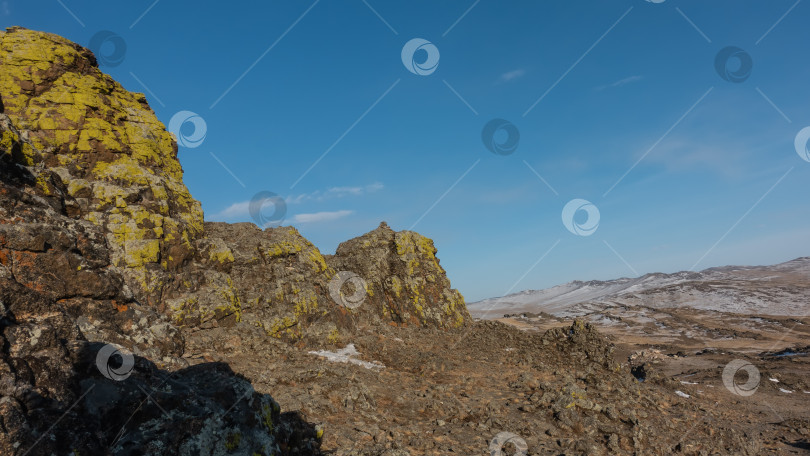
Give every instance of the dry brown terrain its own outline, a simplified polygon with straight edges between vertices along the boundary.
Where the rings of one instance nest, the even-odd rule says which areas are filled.
[[[731,351],[731,342],[716,351],[705,351],[708,340],[663,338],[639,325],[638,332],[600,328],[615,345],[615,352],[594,328],[553,319],[508,318],[498,322],[478,321],[469,331],[440,331],[422,328],[361,328],[351,341],[360,353],[357,359],[386,366],[373,368],[335,362],[283,344],[245,347],[232,338],[230,345],[217,343],[215,333],[193,350],[200,359],[227,361],[234,370],[247,376],[260,392],[270,393],[287,410],[293,410],[323,429],[322,451],[342,455],[409,455],[486,454],[492,440],[502,432],[512,432],[525,440],[528,455],[589,454],[806,454],[810,448],[810,432],[808,366],[807,356],[772,357],[755,354],[777,341],[781,334],[777,331],[741,340],[742,351]],[[748,360],[760,370],[762,382],[754,395],[747,397],[735,395],[725,388],[721,377],[724,366],[734,359]],[[631,372],[630,354],[653,347],[662,351],[648,358],[646,382],[637,380]],[[785,345],[796,344],[806,336],[810,321],[803,321],[781,343]],[[734,329],[727,326],[716,334],[720,343]],[[721,327],[721,322],[703,319],[704,326]],[[781,394],[779,387],[795,391]],[[737,383],[746,382],[743,373]]]
[[[753,435],[759,435],[772,442],[771,449],[782,454],[804,454],[810,451],[807,431],[802,428],[810,419],[810,351],[807,346],[810,339],[810,318],[770,317],[750,317],[689,309],[658,309],[655,322],[639,323],[628,326],[608,325],[596,325],[616,346],[617,359],[627,361],[631,355],[643,350],[652,350],[655,368],[662,377],[674,379],[680,384],[679,389],[693,397],[742,414],[742,421]],[[734,359],[747,360],[759,370],[760,378],[755,394],[746,397],[733,394],[723,383],[723,368]],[[498,318],[502,322],[525,330],[541,332],[553,328],[566,326],[570,322],[549,318],[517,318]],[[783,439],[784,435],[797,430],[803,437],[793,443]],[[741,372],[734,378],[738,384],[747,382],[747,375]],[[695,328],[700,328],[701,337],[684,335]],[[632,321],[626,312],[622,321]]]

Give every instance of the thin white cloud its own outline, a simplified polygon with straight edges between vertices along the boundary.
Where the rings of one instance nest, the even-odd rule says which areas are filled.
[[[526,73],[524,69],[517,69],[501,74],[499,77],[499,82],[503,83],[512,81],[521,77]]]
[[[298,214],[293,217],[292,222],[295,223],[314,223],[332,221],[349,216],[355,212],[351,210],[341,210],[337,211],[326,211],[322,212]]]
[[[377,182],[363,186],[352,186],[332,187],[323,191],[316,191],[299,195],[289,196],[285,199],[286,205],[300,204],[310,202],[322,202],[327,200],[346,197],[350,196],[357,197],[376,192],[385,188],[382,183]],[[216,221],[225,221],[244,220],[250,218],[250,201],[235,202],[223,210],[206,217],[206,219]],[[321,212],[313,214],[300,214],[292,219],[293,222],[306,223],[317,221],[324,221],[320,219],[331,217],[335,217],[339,218],[347,216],[352,211],[335,211],[333,212]]]
[[[250,201],[245,201],[232,204],[228,207],[222,211],[213,215],[213,219],[221,220],[225,220],[232,219],[249,216],[249,209]]]
[[[0,5],[0,10],[2,10],[2,14],[5,16],[10,16],[11,14],[10,6],[9,1],[3,1]]]
[[[336,211],[325,211],[313,213],[305,213],[297,214],[288,220],[293,223],[313,223],[331,221],[346,217],[354,213],[354,210],[340,210]],[[228,221],[246,219],[250,217],[249,208],[250,202],[246,201],[232,204],[224,210],[211,216],[205,218],[214,221]]]
[[[347,196],[360,196],[378,191],[385,187],[382,183],[377,182],[364,186],[355,186],[333,187],[323,191],[317,190],[313,192],[288,197],[285,201],[289,204],[297,204],[310,201],[322,202],[329,199],[346,197]]]
[[[627,84],[634,83],[640,81],[644,79],[644,77],[640,75],[636,75],[627,77],[614,82],[613,83],[597,87],[597,90],[603,90],[609,88],[614,88],[622,86]]]

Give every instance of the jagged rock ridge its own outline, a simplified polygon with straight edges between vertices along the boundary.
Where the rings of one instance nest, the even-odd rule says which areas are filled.
[[[385,226],[366,235],[361,253],[353,250],[351,242],[326,258],[291,226],[261,230],[251,224],[204,223],[202,209],[184,185],[175,140],[153,113],[143,94],[129,92],[99,70],[92,52],[59,36],[13,27],[0,34],[0,350],[0,452],[7,454],[43,454],[156,451],[172,454],[238,451],[263,454],[317,454],[318,438],[313,428],[294,414],[281,414],[271,397],[254,392],[250,384],[219,363],[188,366],[188,347],[261,344],[272,340],[336,346],[362,326],[386,322],[454,329],[470,323],[461,295],[450,286],[429,239],[412,232],[395,233]],[[350,308],[334,301],[329,288],[337,272],[347,270],[368,278],[362,305]],[[133,370],[122,382],[105,378],[95,356],[109,342],[134,354]],[[142,403],[142,393],[172,404],[169,415]],[[133,416],[122,422],[121,410],[133,410]],[[377,264],[362,259],[371,251]],[[137,448],[147,441],[156,446]]]
[[[256,393],[249,382],[235,375],[226,364],[205,364],[189,367],[182,357],[184,341],[179,329],[153,308],[141,305],[123,289],[124,279],[110,263],[110,252],[101,227],[89,221],[70,217],[67,209],[73,202],[64,184],[56,178],[45,188],[28,169],[13,162],[14,151],[35,150],[19,134],[4,114],[0,114],[0,132],[5,140],[0,159],[0,454],[198,454],[203,451],[224,453],[238,442],[241,448],[263,454],[279,454],[281,447],[293,441],[307,454],[317,454],[315,431],[292,417],[281,418],[279,407],[269,395]],[[119,381],[109,377],[109,368],[122,369],[124,359],[98,358],[100,352],[110,342],[134,352],[132,370],[123,373]]]

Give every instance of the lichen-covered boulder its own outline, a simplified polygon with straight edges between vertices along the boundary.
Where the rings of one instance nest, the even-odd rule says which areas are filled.
[[[38,151],[19,134],[5,114],[0,114],[0,136],[5,140],[0,145],[0,276],[7,277],[54,302],[77,324],[89,340],[119,343],[141,356],[147,356],[159,362],[175,363],[184,350],[179,330],[171,325],[168,319],[153,308],[137,303],[118,270],[112,267],[107,241],[102,228],[89,221],[70,217],[68,212],[77,205],[58,175],[48,173],[48,169],[36,170],[18,163],[14,150]]]
[[[197,241],[194,260],[177,279],[184,284],[166,300],[166,306],[175,323],[181,326],[211,330],[207,335],[222,353],[245,341],[268,337],[313,345],[340,344],[360,326],[371,326],[390,323],[449,328],[463,327],[470,319],[460,293],[452,288],[436,256],[436,250],[431,240],[414,232],[406,231],[396,233],[383,223],[378,229],[340,245],[335,256],[323,255],[293,227],[282,227],[261,229],[250,223],[227,224],[205,223],[204,236]],[[350,302],[344,299],[348,293],[355,298]]]
[[[59,36],[13,27],[0,34],[0,89],[4,126],[0,140],[15,163],[25,167],[41,196],[53,196],[50,204],[70,218],[95,225],[107,244],[102,249],[105,263],[124,282],[89,281],[85,270],[67,270],[79,266],[48,254],[15,265],[32,286],[42,288],[49,268],[57,268],[59,281],[47,279],[49,286],[56,286],[54,299],[84,293],[117,293],[169,316],[175,325],[205,329],[240,326],[238,332],[295,341],[306,339],[336,342],[359,323],[391,322],[448,328],[463,326],[469,318],[460,294],[450,286],[431,240],[411,231],[395,233],[385,225],[357,239],[344,243],[329,261],[291,226],[261,230],[251,224],[203,223],[202,211],[183,183],[175,140],[155,116],[142,94],[128,92],[98,68],[92,52]],[[345,306],[343,280],[350,273],[360,277],[363,290],[354,290],[358,305]],[[78,322],[90,333],[102,334],[100,322],[86,315]],[[22,240],[22,234],[18,228],[13,237]],[[28,241],[41,244],[42,237]]]
[[[357,310],[362,313],[372,315],[381,320],[399,323],[447,328],[460,327],[471,321],[462,296],[457,290],[451,288],[450,282],[436,255],[437,250],[432,240],[413,231],[394,231],[383,221],[378,228],[368,233],[340,244],[334,256],[326,256],[327,264],[337,271],[347,271],[357,274],[366,283],[367,295]]]
[[[179,276],[183,284],[167,301],[167,310],[177,325],[207,329],[220,328],[234,328],[233,333],[245,337],[269,337],[291,341],[297,341],[307,338],[316,341],[338,331],[341,309],[329,296],[327,289],[328,281],[334,274],[317,248],[292,227],[269,228],[262,230],[252,223],[229,224],[207,222],[205,226],[205,235],[197,241],[194,262]]]
[[[182,180],[183,171],[177,158],[176,141],[156,117],[142,94],[130,92],[98,69],[96,59],[89,50],[56,35],[13,27],[0,34],[0,91],[3,111],[32,147],[24,147],[15,153],[18,161],[32,169],[42,190],[50,192],[49,181],[56,174],[76,203],[70,214],[102,227],[108,243],[112,265],[120,272],[140,302],[156,305],[173,272],[193,255],[193,241],[202,233],[203,215],[199,202],[193,199]]]
[[[102,228],[87,220],[70,218],[68,209],[76,204],[59,177],[17,162],[19,150],[37,151],[10,123],[8,117],[0,113],[0,239],[0,455],[106,454],[119,455],[152,454],[205,454],[318,455],[319,440],[315,428],[289,414],[282,414],[270,395],[256,393],[250,383],[223,364],[209,363],[186,367],[179,330],[153,308],[141,305],[128,294],[121,275],[112,266]],[[127,371],[122,357],[99,356],[113,342],[120,353],[133,354]]]

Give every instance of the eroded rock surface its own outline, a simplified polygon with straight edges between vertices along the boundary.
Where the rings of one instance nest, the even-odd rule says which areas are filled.
[[[294,412],[281,412],[270,396],[253,391],[251,384],[220,363],[199,363],[248,346],[266,346],[269,342],[337,346],[363,326],[388,321],[458,328],[469,321],[460,294],[451,287],[439,265],[431,241],[414,233],[385,233],[398,243],[380,244],[374,255],[392,266],[381,271],[354,258],[363,252],[342,248],[332,264],[291,226],[261,230],[252,224],[203,223],[202,211],[183,183],[176,142],[156,117],[142,94],[131,93],[99,70],[92,52],[59,36],[14,27],[0,33],[0,295],[1,386],[0,450],[4,454],[94,454],[107,452],[113,454],[317,454],[320,435]],[[341,267],[369,277],[362,307],[350,309],[336,302],[328,288]],[[134,369],[121,381],[107,378],[94,358],[108,343],[134,354]],[[387,280],[405,284],[404,292],[378,288]]]
[[[339,270],[347,270],[359,274],[367,283],[367,308],[379,320],[423,326],[460,328],[471,321],[461,294],[452,288],[444,270],[440,265],[432,240],[412,231],[394,232],[384,221],[378,228],[364,235],[340,244],[334,256],[327,257],[327,263]]]
[[[20,163],[32,168],[39,187],[45,194],[53,193],[52,182],[58,175],[74,202],[68,214],[100,226],[107,241],[111,263],[118,270],[140,302],[157,305],[173,273],[193,255],[193,242],[203,231],[203,214],[199,202],[192,198],[182,180],[182,169],[177,159],[177,143],[157,118],[142,94],[128,92],[119,84],[99,70],[94,56],[90,51],[59,36],[20,28],[11,28],[0,34],[0,92],[5,113],[32,147],[23,147],[16,155]]]
[[[359,326],[389,324],[459,328],[470,322],[461,294],[452,288],[436,256],[436,250],[430,239],[410,231],[394,232],[384,223],[377,229],[340,245],[335,255],[324,255],[292,227],[269,228],[262,230],[250,223],[206,223],[203,237],[197,241],[193,261],[181,272],[179,281],[184,285],[165,304],[178,325],[195,328],[195,337],[205,337],[215,344],[225,339],[238,344],[248,339],[264,339],[268,337],[315,346],[334,345],[349,338]],[[351,306],[341,298],[346,294],[355,294],[353,286],[360,286],[358,302]],[[340,280],[346,272],[362,280],[353,285]]]
[[[76,203],[56,174],[44,186],[30,168],[15,162],[21,150],[38,151],[18,134],[5,115],[0,113],[0,133],[4,141],[0,146],[0,454],[16,455],[87,454],[283,454],[319,454],[315,430],[294,415],[281,416],[278,404],[268,395],[255,392],[252,385],[223,364],[209,363],[190,367],[181,357],[185,346],[179,329],[164,315],[135,301],[118,269],[112,267],[107,238],[98,224],[68,215]],[[123,369],[123,357],[98,359],[99,350],[112,343],[133,357],[134,365],[119,378],[110,378],[108,368]]]

